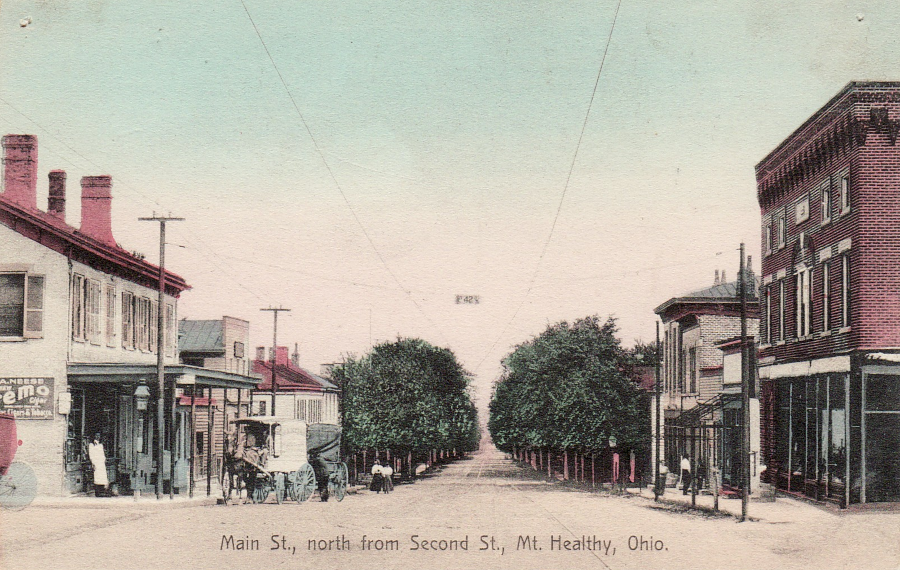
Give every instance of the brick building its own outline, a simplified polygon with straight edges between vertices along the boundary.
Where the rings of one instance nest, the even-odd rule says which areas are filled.
[[[716,467],[720,474],[720,481],[737,486],[739,482],[738,451],[729,446],[740,425],[740,377],[736,384],[722,372],[724,355],[719,344],[740,335],[740,299],[737,281],[728,282],[716,271],[714,286],[671,299],[654,309],[664,325],[661,367],[661,399],[660,404],[663,426],[651,418],[653,437],[662,428],[664,443],[663,459],[671,472],[677,472],[681,456],[688,456],[694,465],[704,468],[704,479],[709,482],[708,469]],[[756,336],[758,327],[758,305],[753,284],[757,281],[751,276],[748,280],[748,335]],[[654,416],[656,407],[652,404],[651,409]]]
[[[900,83],[851,82],[755,166],[762,219],[761,345],[759,355],[763,423],[762,444],[767,480],[784,490],[843,504],[900,500],[900,271],[900,149],[895,145],[900,127]]]

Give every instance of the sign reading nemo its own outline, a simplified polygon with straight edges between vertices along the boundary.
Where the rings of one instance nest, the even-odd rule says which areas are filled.
[[[17,419],[52,419],[54,410],[53,399],[53,378],[0,378],[0,412],[9,413]]]

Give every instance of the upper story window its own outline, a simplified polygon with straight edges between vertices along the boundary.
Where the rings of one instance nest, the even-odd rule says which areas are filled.
[[[799,225],[809,219],[810,202],[808,194],[795,203],[794,207],[795,213],[795,225]]]
[[[691,347],[688,351],[688,378],[689,382],[688,389],[689,393],[698,393],[698,368],[697,347]]]
[[[765,340],[766,344],[770,344],[773,342],[772,327],[772,287],[768,286],[765,290],[765,315],[766,319],[765,324]]]
[[[821,219],[823,225],[831,221],[831,201],[830,180],[825,182],[821,188]]]
[[[71,282],[71,301],[72,311],[71,330],[72,338],[77,341],[86,341],[92,344],[100,345],[101,287],[99,281],[77,274],[73,274]]]
[[[783,279],[779,281],[779,324],[777,340],[781,341],[785,340],[785,307],[786,303],[785,284],[785,280]]]
[[[776,214],[776,236],[777,246],[779,249],[784,247],[786,242],[786,231],[785,212],[782,210]]]
[[[840,192],[840,201],[841,213],[842,215],[850,211],[850,179],[849,172],[848,172],[841,175],[839,184]]]
[[[106,343],[108,347],[116,347],[116,325],[117,321],[116,316],[116,290],[114,285],[107,285],[105,292],[105,303],[106,317],[105,321],[106,327]]]
[[[121,306],[122,317],[121,321],[122,327],[122,344],[123,348],[131,349],[135,349],[134,322],[134,316],[135,312],[134,297],[132,293],[127,291],[123,291],[121,297],[122,301]]]
[[[808,268],[797,271],[796,282],[797,288],[796,295],[797,311],[796,332],[798,339],[807,336],[810,332],[810,288],[811,274]]]
[[[842,297],[841,301],[842,305],[841,314],[842,319],[841,323],[842,327],[846,327],[850,326],[850,288],[851,284],[850,279],[850,268],[849,255],[844,254],[841,258],[842,266],[841,283]]]
[[[765,225],[764,232],[764,241],[765,239],[764,247],[766,255],[771,254],[772,250],[772,229],[771,222],[769,222]]]
[[[35,338],[42,338],[44,276],[21,272],[0,272],[0,337]]]
[[[830,318],[831,306],[830,270],[830,266],[827,262],[822,265],[823,309],[823,331],[830,330],[831,326]]]

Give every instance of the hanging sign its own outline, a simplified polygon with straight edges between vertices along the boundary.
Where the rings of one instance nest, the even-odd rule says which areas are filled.
[[[16,420],[39,419],[53,419],[54,409],[53,391],[54,379],[46,377],[41,378],[31,377],[5,378],[0,377],[0,412],[12,414]]]

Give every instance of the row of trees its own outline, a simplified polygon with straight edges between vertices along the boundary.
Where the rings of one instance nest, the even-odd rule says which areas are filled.
[[[517,346],[503,361],[504,371],[494,390],[491,401],[488,427],[496,447],[511,452],[522,449],[555,450],[584,454],[606,454],[614,441],[617,450],[626,453],[633,451],[640,457],[646,456],[649,437],[649,397],[631,380],[631,370],[643,360],[649,364],[655,361],[654,347],[641,345],[631,351],[625,350],[616,336],[617,326],[613,317],[603,321],[596,315],[570,323],[562,322],[549,326],[542,334]]]
[[[351,357],[333,369],[332,378],[342,389],[342,436],[346,455],[352,455],[364,450],[391,450],[394,455],[418,458],[430,457],[434,450],[441,450],[462,452],[476,449],[480,438],[477,413],[469,393],[470,376],[459,363],[452,351],[434,346],[421,339],[405,338],[375,346],[369,354],[359,358]]]

